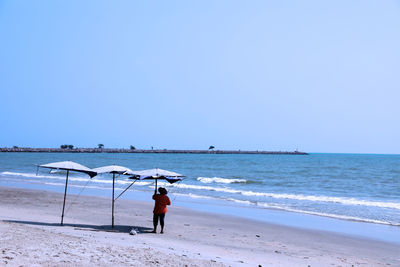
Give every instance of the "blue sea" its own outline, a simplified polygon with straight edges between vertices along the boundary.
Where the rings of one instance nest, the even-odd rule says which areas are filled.
[[[158,183],[167,188],[171,199],[181,205],[209,211],[230,213],[237,216],[251,217],[267,221],[280,223],[289,219],[291,226],[304,226],[318,221],[319,228],[337,231],[343,222],[357,222],[351,228],[349,223],[342,227],[349,229],[362,227],[368,233],[370,228],[383,230],[384,235],[400,237],[400,155],[344,154],[275,155],[213,154],[169,154],[55,153],[0,153],[0,185],[63,192],[65,183],[65,173],[61,172],[50,173],[45,168],[38,171],[35,165],[67,160],[71,160],[92,168],[114,164],[120,165],[136,170],[159,168],[181,173],[187,177],[176,184]],[[69,194],[80,194],[110,196],[112,180],[110,175],[100,175],[91,179],[83,173],[70,173]],[[138,181],[121,197],[133,199],[151,199],[151,194],[154,189],[154,183],[150,181]],[[116,184],[116,196],[132,182],[125,176],[118,176]],[[364,235],[354,230],[356,234]]]

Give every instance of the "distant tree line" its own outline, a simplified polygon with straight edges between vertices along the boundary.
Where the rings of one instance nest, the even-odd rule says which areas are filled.
[[[74,145],[70,145],[64,144],[65,145],[61,145],[60,148],[63,149],[73,149],[74,147]],[[103,149],[104,148],[104,144],[98,144],[97,146],[99,149]],[[136,150],[136,147],[132,145],[130,145],[130,150]],[[12,147],[15,148],[19,148],[16,146]]]
[[[60,146],[61,149],[74,149],[74,145],[71,145],[65,144]],[[103,149],[104,148],[104,144],[100,144],[102,143],[98,144],[97,146],[99,149]],[[132,145],[130,145],[130,150],[136,150],[136,147]],[[216,149],[214,148],[216,147],[212,145],[207,149],[212,150]],[[14,146],[13,148],[18,148],[18,146]],[[153,147],[150,148],[153,150]]]

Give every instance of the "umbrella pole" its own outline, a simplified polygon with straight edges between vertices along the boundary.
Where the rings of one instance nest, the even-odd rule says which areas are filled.
[[[67,170],[66,180],[65,187],[64,197],[63,206],[61,220],[61,225],[63,225],[64,212],[65,208],[66,197],[67,189],[68,182],[69,170]]]
[[[157,194],[157,181],[159,180],[155,179],[155,193],[153,194]]]
[[[112,228],[114,228],[114,195],[115,179],[115,173],[113,173],[113,184],[112,199]]]

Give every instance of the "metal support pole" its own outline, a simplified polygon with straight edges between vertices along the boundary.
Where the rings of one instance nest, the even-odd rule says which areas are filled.
[[[61,225],[63,225],[64,212],[65,208],[66,197],[67,191],[68,182],[69,170],[67,170],[66,181],[65,186],[64,199],[62,212],[61,221]]]
[[[157,179],[155,179],[155,193],[153,194],[157,194]]]
[[[114,200],[115,202],[114,198],[114,194],[115,180],[115,173],[113,173],[113,183],[112,198],[112,228],[114,228]]]
[[[121,194],[124,194],[136,181],[136,180],[133,182],[122,192],[120,194],[115,200],[116,200],[121,196],[123,195]]]

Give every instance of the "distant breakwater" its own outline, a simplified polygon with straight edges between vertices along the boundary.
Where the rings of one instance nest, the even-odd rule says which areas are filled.
[[[264,154],[287,155],[309,155],[305,152],[295,151],[258,151],[236,150],[186,150],[164,149],[144,150],[146,149],[129,149],[107,148],[75,148],[71,149],[53,148],[0,148],[0,152],[19,152],[42,153],[160,153],[183,154]]]

